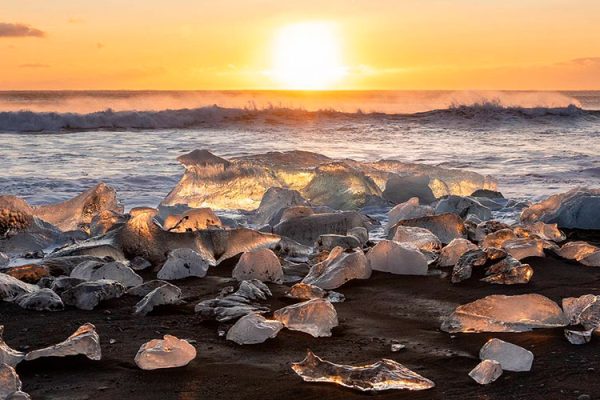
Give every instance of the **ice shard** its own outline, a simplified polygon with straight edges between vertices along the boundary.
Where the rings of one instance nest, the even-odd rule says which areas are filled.
[[[226,339],[241,345],[248,344],[255,344],[262,343],[268,339],[276,337],[278,333],[284,326],[280,321],[274,320],[268,320],[259,314],[251,313],[241,318],[231,327],[227,333]]]
[[[269,249],[263,248],[243,253],[235,267],[232,273],[232,277],[239,281],[255,279],[265,282],[282,283],[283,279],[283,270],[280,261],[273,251]]]
[[[190,277],[202,277],[206,276],[209,266],[209,261],[204,258],[194,250],[187,248],[181,248],[170,251],[166,261],[157,275],[158,279],[165,280],[173,280],[182,279]]]
[[[478,383],[482,385],[486,385],[495,381],[501,376],[503,372],[501,364],[497,361],[488,359],[484,359],[471,371],[469,372],[469,376]]]
[[[92,261],[90,262],[85,262],[74,268],[70,275],[71,277],[83,279],[90,281],[95,281],[105,279],[119,282],[126,287],[132,287],[137,286],[143,283],[143,279],[129,267],[124,263],[117,261],[106,263],[100,263]]]
[[[25,360],[29,361],[44,357],[62,357],[78,355],[83,355],[92,360],[101,360],[101,350],[99,336],[96,331],[94,325],[90,323],[86,323],[78,328],[69,338],[62,342],[55,345],[27,353]]]
[[[153,290],[141,299],[135,306],[134,314],[139,315],[146,315],[152,311],[156,306],[171,304],[178,304],[182,302],[182,294],[181,289],[174,285],[168,283]]]
[[[337,364],[321,359],[309,350],[305,359],[301,362],[292,364],[292,368],[305,382],[328,382],[365,392],[375,392],[394,389],[415,390],[422,390],[429,389],[435,386],[434,382],[418,374],[402,365],[390,359],[383,359],[375,363],[367,365],[355,366]]]
[[[3,334],[4,326],[0,324],[0,364],[5,364],[14,367],[22,360],[25,358],[25,354],[16,350],[12,349],[3,339]]]
[[[328,300],[322,299],[314,299],[307,301],[291,305],[278,310],[274,312],[273,317],[282,323],[286,328],[307,333],[315,337],[326,337],[331,336],[331,329],[338,326],[337,312],[333,306]]]
[[[327,259],[313,266],[308,274],[301,282],[311,284],[327,290],[336,289],[352,279],[368,279],[372,272],[366,257],[361,249],[356,249],[348,251],[344,251],[341,247],[336,247],[330,253]]]
[[[526,294],[513,296],[497,295],[491,295],[467,304],[458,306],[452,314],[443,320],[441,330],[451,333],[462,332],[468,333],[477,332],[525,332],[537,328],[553,328],[567,326],[569,321],[558,305],[549,299],[539,294]]]
[[[530,371],[533,363],[534,355],[529,351],[517,345],[495,338],[488,341],[481,349],[479,354],[481,360],[493,360],[498,362],[501,364],[502,370],[519,372]]]
[[[150,370],[181,367],[190,363],[196,356],[196,349],[189,343],[185,340],[170,335],[166,335],[161,339],[154,339],[142,345],[135,357],[135,362],[138,367],[144,370]]]
[[[453,240],[446,246],[441,250],[440,255],[438,261],[438,265],[442,267],[447,267],[454,266],[458,261],[461,256],[468,251],[477,249],[478,246],[466,239],[458,238]]]
[[[367,259],[372,270],[385,272],[402,275],[426,275],[428,271],[428,265],[425,256],[414,246],[403,244],[388,240],[382,240],[375,245],[366,255]]]

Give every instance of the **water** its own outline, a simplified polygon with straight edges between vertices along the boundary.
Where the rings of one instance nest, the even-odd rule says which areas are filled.
[[[297,149],[313,151],[332,157],[371,160],[386,158],[466,169],[496,177],[501,191],[509,197],[534,200],[578,186],[600,187],[600,97],[600,92],[542,93],[528,92],[332,92],[316,93],[294,92],[0,92],[0,136],[0,193],[20,195],[35,205],[66,199],[101,181],[114,186],[127,207],[156,205],[178,181],[184,170],[174,158],[196,148],[205,148],[220,156],[231,157],[254,153]]]

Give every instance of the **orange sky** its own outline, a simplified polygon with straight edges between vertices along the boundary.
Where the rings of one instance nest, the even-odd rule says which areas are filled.
[[[594,0],[323,0],[282,1],[254,0],[102,0],[1,0],[0,5],[0,90],[23,89],[277,89],[283,86],[268,73],[273,67],[273,44],[282,26],[309,21],[322,21],[335,27],[341,61],[347,73],[331,89],[600,89],[600,1]]]

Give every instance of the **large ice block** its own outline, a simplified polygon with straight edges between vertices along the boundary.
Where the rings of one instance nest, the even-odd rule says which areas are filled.
[[[361,249],[345,250],[340,247],[336,247],[330,253],[327,259],[313,266],[306,277],[301,282],[308,283],[322,288],[327,290],[336,289],[352,279],[368,279],[372,272],[366,257]]]
[[[283,280],[283,272],[281,264],[278,258],[272,250],[264,248],[243,253],[235,267],[231,276],[239,281],[255,279],[265,282],[281,283]]]
[[[282,323],[286,328],[307,333],[315,337],[326,337],[331,336],[331,329],[338,326],[337,312],[331,303],[327,300],[319,298],[291,305],[278,310],[274,312],[273,317]]]
[[[373,247],[367,254],[367,259],[372,270],[385,272],[402,275],[426,275],[428,271],[427,261],[425,257],[416,247],[387,240],[382,240]]]

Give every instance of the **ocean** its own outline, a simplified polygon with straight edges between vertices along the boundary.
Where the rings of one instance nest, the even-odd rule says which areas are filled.
[[[413,92],[399,91],[357,92],[284,92],[250,91],[202,92],[121,91],[100,92],[81,91],[77,92],[0,92],[0,194],[18,194],[34,204],[65,200],[102,181],[115,187],[127,209],[137,206],[156,206],[182,176],[183,168],[175,158],[194,149],[206,149],[225,158],[270,151],[308,150],[336,158],[363,160],[393,159],[469,170],[496,177],[500,191],[510,198],[534,201],[577,186],[600,187],[600,92]]]

